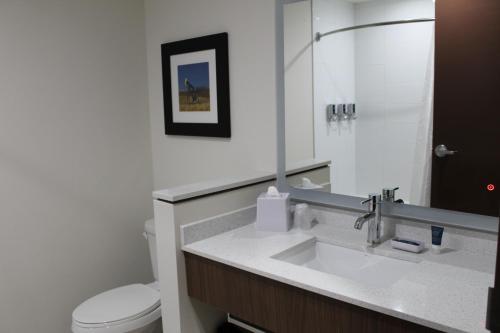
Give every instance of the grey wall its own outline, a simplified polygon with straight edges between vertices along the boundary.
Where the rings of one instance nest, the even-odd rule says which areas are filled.
[[[84,299],[110,288],[134,282],[149,282],[152,277],[146,243],[141,235],[144,219],[152,217],[152,168],[147,103],[146,61],[143,1],[133,0],[1,0],[0,5],[0,333],[65,333],[70,331],[71,311]]]
[[[285,90],[286,157],[287,165],[291,165],[300,161],[314,159],[313,96],[313,43],[311,1],[307,0],[284,5],[284,34]]]
[[[146,17],[149,101],[153,148],[154,174],[154,188],[158,189],[245,173],[255,170],[275,171],[276,167],[276,123],[275,100],[275,52],[274,1],[264,0],[146,0]],[[161,62],[161,43],[202,36],[222,32],[229,32],[229,56],[232,139],[219,139],[173,136],[164,136],[164,125]]]

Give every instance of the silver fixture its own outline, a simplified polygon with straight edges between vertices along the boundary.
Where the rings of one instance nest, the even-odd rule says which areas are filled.
[[[332,104],[327,106],[327,120],[328,122],[337,121],[339,117],[338,105]]]
[[[365,28],[382,26],[402,24],[416,23],[427,22],[431,22],[435,21],[435,18],[421,18],[417,19],[401,20],[381,22],[368,24],[359,25],[338,29],[324,33],[316,33],[315,40],[320,41],[322,37],[337,33],[353,30]]]
[[[405,203],[403,199],[397,199],[396,201],[395,195],[396,191],[400,188],[398,187],[395,188],[383,188],[382,191],[382,202]]]
[[[356,115],[356,107],[354,103],[349,103],[351,104],[347,104],[347,108],[346,113],[348,119],[353,120],[357,118]]]
[[[346,105],[344,104],[337,104],[338,120],[343,120],[345,116]]]
[[[449,151],[445,144],[439,144],[434,150],[435,155],[440,158],[441,158],[458,153],[458,151],[450,150]]]
[[[395,194],[399,187],[395,187],[397,188],[386,188],[382,189],[382,201],[387,202],[394,202],[395,200]]]
[[[367,242],[372,245],[380,242],[381,216],[381,195],[377,194],[370,194],[368,199],[360,203],[363,205],[368,203],[368,212],[365,214],[357,218],[353,227],[357,230],[361,230],[364,224],[368,222]]]
[[[227,322],[244,329],[244,331],[247,331],[253,333],[265,333],[265,332],[239,320],[233,317],[232,316],[232,315],[228,313],[227,316]]]
[[[347,108],[347,104],[342,104],[342,110],[341,108],[342,116],[342,120],[348,120],[349,118]]]
[[[330,122],[346,120],[356,119],[356,108],[354,103],[350,103],[348,104],[333,104],[327,105],[326,111],[327,115],[327,121]]]

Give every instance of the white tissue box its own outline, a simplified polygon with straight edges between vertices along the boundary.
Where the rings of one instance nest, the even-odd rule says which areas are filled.
[[[257,199],[257,217],[256,226],[257,230],[281,232],[286,232],[290,230],[291,224],[291,215],[289,207],[290,200],[289,197],[289,193],[280,193],[279,196],[270,196],[266,193],[262,193]]]

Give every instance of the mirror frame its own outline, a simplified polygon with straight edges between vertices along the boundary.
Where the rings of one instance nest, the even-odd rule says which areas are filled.
[[[285,77],[284,46],[284,5],[306,0],[275,0],[275,58],[277,132],[277,184],[280,192],[289,192],[292,199],[309,203],[350,210],[359,211],[365,210],[361,203],[364,198],[331,193],[299,189],[289,186],[286,176],[286,152],[285,107]],[[492,217],[488,216],[414,205],[393,203],[383,203],[382,208],[382,214],[387,217],[405,219],[426,223],[492,233],[498,233],[499,228],[498,217]]]

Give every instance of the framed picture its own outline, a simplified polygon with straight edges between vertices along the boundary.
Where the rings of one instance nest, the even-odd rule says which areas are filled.
[[[230,123],[229,79],[228,56],[228,33],[222,33],[192,39],[162,44],[161,48],[162,56],[163,87],[165,122],[165,134],[170,135],[178,135],[220,137],[227,138],[231,136]]]

